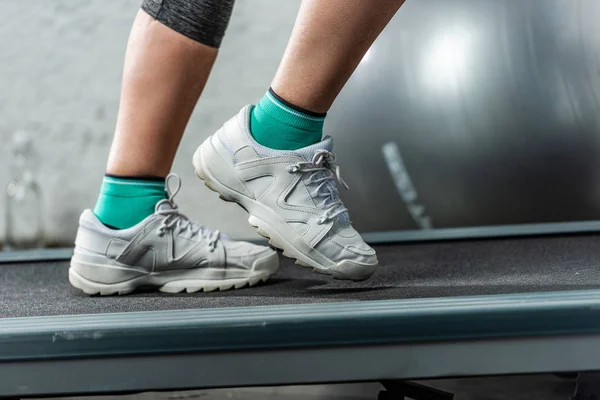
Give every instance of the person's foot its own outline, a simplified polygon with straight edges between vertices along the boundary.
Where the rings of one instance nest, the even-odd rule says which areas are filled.
[[[260,145],[253,139],[249,129],[249,117],[252,107],[247,105],[238,115],[231,119],[215,134],[207,139],[195,152],[193,162],[197,174],[209,188],[219,193],[224,200],[237,202],[250,213],[249,223],[257,228],[258,233],[270,239],[270,244],[283,250],[283,255],[296,259],[299,265],[311,267],[317,272],[331,275],[339,279],[362,280],[371,276],[379,263],[374,250],[367,245],[351,225],[349,214],[339,197],[336,183],[346,184],[341,179],[332,149],[332,138],[326,137],[322,142],[294,151],[273,150]]]
[[[179,178],[171,174],[167,179],[168,198],[157,203],[155,213],[133,227],[121,230],[111,229],[102,224],[89,209],[82,213],[75,243],[75,248],[69,271],[69,281],[75,287],[90,295],[128,294],[139,287],[157,287],[160,291],[171,293],[222,290],[252,286],[267,279],[277,271],[279,264],[277,253],[270,248],[232,240],[218,232],[192,222],[179,212],[173,200],[180,187]],[[172,192],[168,186],[169,179],[177,179],[177,186]]]

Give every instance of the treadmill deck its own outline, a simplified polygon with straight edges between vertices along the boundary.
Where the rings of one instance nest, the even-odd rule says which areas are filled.
[[[152,291],[142,291],[126,296],[90,297],[69,286],[67,277],[68,261],[28,263],[0,264],[0,317],[22,317],[188,309],[197,309],[334,302],[486,295],[594,289],[600,288],[600,235],[573,235],[545,237],[513,238],[384,245],[376,246],[381,267],[371,279],[358,283],[334,280],[329,277],[313,273],[308,269],[296,266],[287,258],[281,257],[282,265],[280,271],[267,283],[255,287],[223,292],[168,294]]]

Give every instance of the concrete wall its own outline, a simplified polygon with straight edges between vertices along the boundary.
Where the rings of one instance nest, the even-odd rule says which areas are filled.
[[[43,209],[48,241],[54,244],[70,244],[75,234],[79,214],[83,208],[93,207],[102,177],[116,118],[125,45],[131,24],[142,0],[3,0],[2,5],[2,22],[0,26],[0,170],[0,243],[5,233],[5,188],[9,178],[10,139],[16,130],[24,130],[34,137],[41,167],[38,176],[44,196]],[[207,225],[223,230],[238,238],[256,237],[254,231],[247,225],[245,212],[234,205],[222,202],[195,178],[191,164],[191,156],[198,145],[244,104],[257,101],[268,87],[290,33],[300,0],[240,0],[236,5],[229,29],[211,78],[191,120],[173,169],[180,175],[184,185],[176,200],[187,215]]]

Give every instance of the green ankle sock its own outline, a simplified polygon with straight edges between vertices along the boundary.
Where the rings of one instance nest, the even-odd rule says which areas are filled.
[[[150,215],[154,213],[156,204],[161,200],[167,198],[165,187],[165,180],[161,178],[147,178],[121,177],[106,175],[104,178],[99,196],[94,211],[94,213],[102,223],[112,228],[121,229],[127,229],[137,224]]]
[[[323,127],[326,114],[318,114],[304,110],[289,103],[282,99],[270,88],[263,98],[253,109],[251,114],[250,129],[252,135],[259,144],[272,149],[283,150],[295,150],[320,142],[323,134]]]

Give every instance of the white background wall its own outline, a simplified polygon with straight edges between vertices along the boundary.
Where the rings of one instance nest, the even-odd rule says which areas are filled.
[[[83,208],[93,207],[102,178],[116,117],[124,52],[130,26],[142,0],[3,0],[0,28],[0,189],[0,242],[4,236],[5,216],[4,190],[9,179],[10,140],[15,130],[24,130],[34,137],[41,167],[38,176],[44,195],[43,207],[48,241],[53,244],[69,245],[74,237],[79,214]],[[184,185],[177,199],[185,214],[205,224],[223,230],[238,238],[255,237],[255,232],[247,225],[245,212],[234,205],[222,202],[195,178],[191,164],[191,156],[198,145],[245,104],[258,101],[269,85],[289,36],[300,0],[238,0],[213,73],[188,127],[173,170],[180,175]]]

